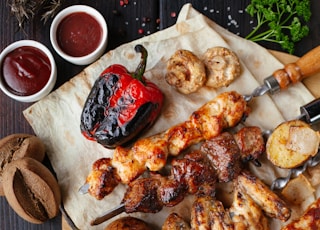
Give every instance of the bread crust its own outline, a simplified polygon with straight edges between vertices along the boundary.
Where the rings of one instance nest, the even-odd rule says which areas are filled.
[[[32,223],[39,224],[44,222],[57,216],[59,212],[59,207],[61,200],[61,195],[59,186],[57,181],[48,168],[38,161],[32,158],[26,157],[13,161],[7,165],[6,169],[3,173],[3,190],[8,202],[17,214],[27,221]]]
[[[41,162],[45,156],[45,147],[42,141],[37,137],[33,135],[21,133],[12,134],[5,137],[0,140],[0,166],[1,164],[0,171],[0,196],[4,196],[3,188],[2,183],[2,175],[4,170],[9,163],[15,160],[25,157],[29,157]]]

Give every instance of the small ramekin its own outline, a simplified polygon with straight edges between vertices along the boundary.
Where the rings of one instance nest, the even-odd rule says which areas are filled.
[[[106,49],[108,37],[108,31],[107,24],[104,18],[100,13],[100,12],[93,8],[89,6],[83,5],[74,5],[69,7],[68,7],[63,10],[56,15],[51,25],[50,30],[50,37],[51,43],[56,52],[65,60],[76,65],[86,65],[90,64],[95,61],[102,56]],[[57,30],[59,25],[64,18],[69,15],[73,13],[78,13],[83,12],[88,14],[95,18],[100,25],[102,29],[102,37],[99,45],[96,50],[89,54],[84,56],[79,57],[75,57],[67,54],[59,47],[57,40]]]
[[[12,51],[19,48],[20,47],[28,46],[36,48],[42,51],[48,58],[50,62],[51,67],[51,71],[50,76],[48,81],[44,87],[34,94],[26,96],[23,96],[17,95],[8,90],[3,78],[2,74],[2,70],[1,68],[0,75],[0,88],[6,95],[15,100],[22,102],[34,102],[40,100],[51,92],[55,85],[57,77],[57,70],[55,61],[53,56],[49,49],[46,46],[39,42],[32,40],[21,40],[13,43],[8,46],[1,52],[0,57],[0,67],[2,68],[2,63],[5,57]]]

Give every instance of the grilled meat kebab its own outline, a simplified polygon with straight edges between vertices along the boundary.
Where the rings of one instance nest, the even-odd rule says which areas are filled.
[[[142,175],[147,169],[151,171],[158,171],[165,166],[169,155],[176,156],[184,150],[194,144],[204,140],[208,140],[219,135],[224,129],[233,127],[239,123],[243,117],[246,117],[250,111],[243,96],[234,91],[222,93],[207,103],[191,115],[190,119],[171,128],[161,133],[145,138],[139,140],[129,149],[119,146],[115,150],[112,159],[99,159],[93,165],[92,170],[85,181],[89,186],[88,192],[97,199],[101,199],[105,196],[112,192],[118,183],[122,183],[127,184]]]
[[[244,166],[244,162],[241,158],[246,159],[248,152],[242,157],[241,150],[238,146],[235,137],[240,133],[249,135],[253,133],[257,135],[255,139],[249,142],[244,143],[239,146],[249,149],[254,149],[249,145],[255,145],[264,146],[264,142],[261,130],[256,127],[246,127],[233,135],[229,133],[225,132],[218,136],[204,142],[199,150],[195,150],[187,154],[181,158],[174,158],[171,162],[171,169],[169,175],[162,175],[159,173],[151,173],[150,177],[141,177],[129,183],[122,202],[127,213],[138,212],[143,212],[152,213],[159,212],[163,206],[170,207],[174,206],[181,202],[187,194],[194,194],[198,197],[215,197],[215,186],[217,182],[229,182],[237,178]],[[264,148],[262,148],[260,154],[264,152]],[[260,156],[255,151],[256,156]],[[225,162],[220,165],[219,162]]]

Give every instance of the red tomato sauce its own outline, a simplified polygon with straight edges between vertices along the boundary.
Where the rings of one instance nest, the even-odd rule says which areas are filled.
[[[94,51],[99,45],[102,37],[102,29],[96,19],[90,15],[84,12],[77,13],[73,13],[65,17],[58,26],[57,31],[57,40],[58,44],[63,51],[70,56],[79,57],[87,55]]]
[[[2,77],[8,90],[13,93],[20,96],[26,96],[34,94],[41,90],[45,86],[49,79],[51,72],[51,66],[48,56],[40,50],[36,48],[28,46],[24,46],[19,48],[18,48],[7,54],[3,61],[1,68],[2,73]]]

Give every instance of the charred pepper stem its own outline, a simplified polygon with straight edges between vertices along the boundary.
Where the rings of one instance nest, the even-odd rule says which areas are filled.
[[[140,81],[144,84],[145,84],[145,79],[144,81],[143,75],[145,71],[147,62],[148,53],[146,49],[141,45],[136,45],[135,47],[135,51],[141,53],[141,60],[135,71],[132,75],[132,77]]]

